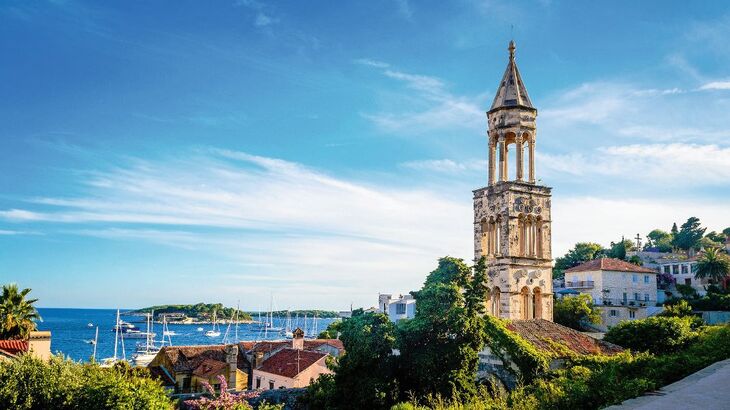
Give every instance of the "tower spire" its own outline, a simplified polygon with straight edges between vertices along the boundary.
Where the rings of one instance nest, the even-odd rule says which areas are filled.
[[[515,60],[515,52],[516,48],[514,40],[511,40],[508,47],[509,53],[509,59],[508,64],[501,81],[494,100],[490,110],[506,107],[517,107],[534,108],[528,95]]]

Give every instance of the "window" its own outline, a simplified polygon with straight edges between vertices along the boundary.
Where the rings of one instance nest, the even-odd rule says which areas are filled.
[[[632,274],[632,282],[637,283],[638,281],[638,275],[636,274]]]
[[[688,269],[687,265],[681,265],[681,270],[682,274],[687,274],[688,272],[689,274]]]
[[[617,310],[612,309],[611,311],[610,309],[610,315],[611,317],[615,317],[619,315],[618,314]]]
[[[269,389],[272,390],[274,389],[275,383],[273,380],[270,380],[269,383]]]
[[[644,275],[644,283],[647,284],[650,282],[649,277],[650,279],[649,275]]]
[[[672,265],[673,274],[679,274],[679,265]]]
[[[691,285],[691,278],[685,278],[685,285]]]
[[[260,389],[261,387],[261,377],[256,377],[256,382],[255,387],[256,389]]]
[[[623,301],[626,302],[627,300],[627,294],[625,291],[623,294]]]
[[[635,312],[634,310],[630,310],[629,313],[629,318],[631,319],[635,319],[636,315],[635,316]]]
[[[191,385],[191,378],[187,377],[186,376],[183,380],[183,391],[187,392],[190,389]]]
[[[649,294],[647,293],[645,293],[644,296],[644,300],[645,302],[649,302],[650,298]]]
[[[671,273],[671,267],[668,265],[667,265],[663,267],[664,269],[664,273],[669,274]]]
[[[639,301],[640,299],[640,294],[638,293],[634,293],[634,300]]]
[[[406,312],[406,304],[404,303],[398,303],[396,306],[396,314],[405,314]]]

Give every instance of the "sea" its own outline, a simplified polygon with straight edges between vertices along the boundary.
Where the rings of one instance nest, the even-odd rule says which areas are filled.
[[[90,360],[94,351],[94,345],[88,342],[94,340],[97,326],[99,330],[96,354],[97,361],[114,356],[115,333],[113,329],[116,321],[116,309],[37,308],[43,322],[38,322],[38,330],[47,330],[52,332],[51,351],[55,353],[61,353],[72,360],[85,362]],[[170,337],[173,345],[209,345],[222,344],[228,330],[227,342],[284,339],[280,332],[264,332],[258,324],[238,324],[238,339],[235,340],[236,332],[235,325],[220,324],[221,337],[207,337],[204,333],[212,328],[212,324],[195,324],[191,325],[175,324],[168,324],[169,330],[177,334]],[[300,327],[307,330],[307,334],[314,337],[336,319],[319,319],[307,318],[305,327],[304,317],[292,317],[292,328]],[[117,344],[118,356],[130,359],[138,344],[144,343],[145,339],[124,339],[123,348],[121,343]],[[145,318],[141,316],[122,315],[121,319],[137,326],[142,332],[146,330]],[[154,340],[159,341],[162,337],[162,324],[155,323],[152,331],[157,334]],[[286,317],[273,317],[274,327],[285,327]],[[199,331],[200,326],[203,330]]]

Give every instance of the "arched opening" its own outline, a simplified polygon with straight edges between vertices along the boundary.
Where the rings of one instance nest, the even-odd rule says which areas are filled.
[[[507,181],[512,181],[517,179],[516,174],[516,165],[518,161],[517,146],[514,137],[510,137],[507,141],[505,148],[507,152],[507,161],[505,165],[507,174]],[[515,163],[515,166],[511,165]]]
[[[496,218],[494,233],[494,255],[500,255],[501,253],[502,245],[501,240],[502,222],[501,215]]]
[[[518,232],[519,236],[518,240],[519,246],[519,256],[525,256],[526,252],[526,243],[525,239],[526,235],[526,223],[524,215],[520,215],[518,219]]]
[[[490,290],[487,290],[486,295],[485,301],[484,303],[486,314],[491,315],[493,315],[493,302],[492,295]]]
[[[541,218],[538,217],[536,221],[536,231],[535,235],[536,249],[536,254],[538,257],[542,257],[543,253],[542,238],[542,234],[543,224]]]
[[[530,301],[531,303],[529,288],[525,286],[522,288],[520,296],[521,304],[521,319],[528,319],[531,317],[530,312],[531,311],[530,306]]]
[[[542,318],[542,299],[541,288],[537,287],[533,291],[533,318]]]
[[[481,234],[480,243],[481,255],[484,256],[488,255],[489,251],[488,249],[489,235],[489,226],[485,218],[480,221],[480,230]]]
[[[501,291],[499,287],[495,287],[493,290],[492,295],[492,311],[494,316],[496,317],[500,317],[501,315]]]

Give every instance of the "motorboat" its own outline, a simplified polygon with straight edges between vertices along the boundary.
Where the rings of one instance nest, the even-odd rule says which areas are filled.
[[[213,328],[210,330],[206,331],[204,335],[207,337],[219,337],[221,334],[220,329],[221,328],[217,327],[216,313],[214,310],[213,317]]]

